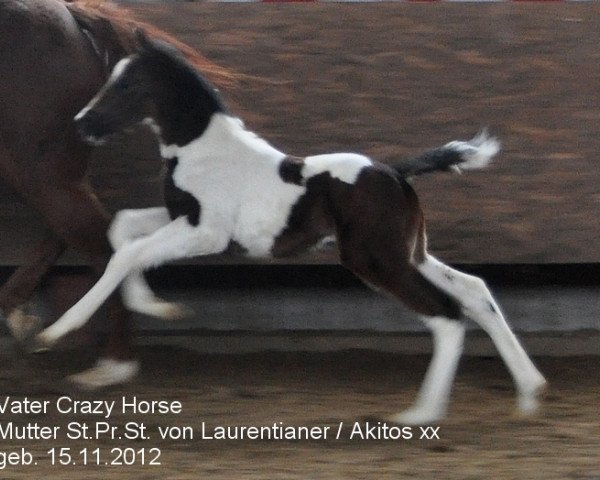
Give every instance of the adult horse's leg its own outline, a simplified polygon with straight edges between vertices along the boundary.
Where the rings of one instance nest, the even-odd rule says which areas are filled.
[[[62,1],[46,0],[29,0],[25,2],[0,2],[0,69],[2,76],[0,93],[0,178],[15,188],[25,201],[40,213],[46,225],[60,241],[86,255],[98,277],[102,272],[112,251],[105,235],[110,219],[94,195],[86,180],[89,150],[77,136],[72,118],[89,100],[104,81],[106,74],[105,58],[82,29]],[[118,365],[126,365],[125,369],[106,367],[94,370],[88,377],[76,379],[90,387],[125,381],[136,373],[137,363],[131,361],[128,315],[117,296],[110,302],[111,321],[105,355]]]
[[[62,134],[56,136],[53,143],[47,145],[43,155],[39,155],[35,162],[29,162],[17,155],[8,156],[0,168],[3,178],[14,187],[27,203],[40,213],[45,223],[54,236],[87,257],[96,277],[100,277],[112,252],[107,236],[107,232],[111,217],[105,210],[90,187],[86,177],[87,161],[90,151],[89,147],[80,141],[70,118],[62,127]],[[138,363],[132,360],[129,316],[116,293],[109,301],[109,324],[105,356],[110,362],[105,361],[85,374],[72,378],[84,388],[91,388],[124,382],[134,376],[138,369]],[[20,167],[27,164],[28,169]]]
[[[41,319],[26,312],[26,304],[43,277],[65,249],[66,244],[54,234],[51,230],[47,229],[44,238],[34,248],[30,253],[28,259],[25,264],[16,269],[6,282],[0,288],[0,314],[6,318],[6,323],[14,337],[21,342],[41,326]]]
[[[62,253],[67,245],[51,228],[46,228],[43,239],[30,251],[24,264],[16,269],[9,278],[0,288],[0,315],[6,322],[12,334],[18,340],[24,340],[40,326],[42,320],[26,313],[26,305],[40,281],[49,268]],[[25,192],[25,186],[32,184],[27,180],[31,168],[22,168],[23,158],[4,145],[0,143],[0,178],[23,197]],[[35,196],[35,189],[31,189],[31,193]]]
[[[106,235],[110,221],[110,217],[103,208],[86,182],[77,182],[63,187],[59,190],[54,189],[45,193],[44,205],[37,206],[42,212],[53,229],[71,246],[88,257],[96,277],[101,277],[112,251]],[[109,321],[107,342],[103,359],[93,368],[69,378],[84,389],[91,389],[125,382],[135,376],[139,368],[138,362],[133,359],[131,348],[130,316],[123,306],[119,294],[115,293],[108,300],[108,309]]]

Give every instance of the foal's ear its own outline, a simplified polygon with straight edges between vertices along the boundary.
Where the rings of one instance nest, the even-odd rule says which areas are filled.
[[[135,38],[139,49],[143,51],[149,51],[154,50],[154,46],[152,42],[144,30],[138,27],[135,32]]]

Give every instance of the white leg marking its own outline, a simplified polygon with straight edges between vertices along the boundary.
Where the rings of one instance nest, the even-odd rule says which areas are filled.
[[[229,239],[227,235],[204,226],[192,227],[185,217],[180,217],[150,235],[127,243],[114,254],[107,266],[105,273],[85,296],[56,322],[38,335],[38,341],[44,344],[51,344],[67,333],[84,325],[87,321],[124,279],[129,274],[148,267],[162,264],[168,261],[187,257],[220,253],[227,247]]]
[[[127,276],[122,285],[121,289],[125,306],[132,311],[151,316],[167,320],[177,320],[191,317],[194,313],[193,309],[183,304],[166,301],[155,295],[148,285],[143,275],[143,272],[139,270]]]
[[[133,379],[138,373],[140,369],[140,363],[136,360],[120,360],[107,358],[109,359],[99,359],[95,366],[80,373],[67,377],[67,381],[74,383],[82,390],[91,390],[125,383]]]
[[[443,317],[431,317],[423,319],[427,326],[431,329],[433,337],[433,356],[429,366],[415,403],[411,408],[397,415],[392,416],[390,420],[396,423],[414,425],[424,425],[437,421],[444,417],[448,406],[451,389],[460,357],[462,353],[465,331],[465,327],[462,322],[448,319]]]
[[[457,299],[462,305],[464,314],[470,319],[476,322],[491,338],[508,368],[515,382],[518,394],[518,406],[521,413],[526,414],[534,412],[538,406],[538,397],[546,384],[545,379],[535,366],[509,327],[500,309],[483,280],[479,278],[455,270],[440,262],[432,256],[428,256],[425,262],[417,267],[424,276]]]
[[[127,243],[139,237],[148,235],[171,222],[167,209],[163,207],[131,210],[121,210],[115,216],[111,224],[107,234],[110,242],[114,249],[117,250]]]
[[[113,84],[124,71],[131,61],[131,58],[123,58],[116,64],[107,82],[98,92],[78,114],[74,118],[75,121],[79,120],[87,114],[89,110],[91,110],[102,96],[109,86]]]
[[[165,319],[177,319],[188,317],[193,313],[191,309],[183,305],[167,302],[155,296],[146,281],[141,270],[139,270],[128,275],[122,284],[121,289],[125,306],[132,311]],[[108,232],[109,240],[115,251],[137,238],[151,234],[170,222],[170,218],[167,209],[162,207],[137,210],[124,210],[117,213]]]

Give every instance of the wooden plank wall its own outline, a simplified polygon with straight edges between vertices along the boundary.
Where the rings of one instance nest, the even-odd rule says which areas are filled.
[[[415,182],[428,218],[431,250],[448,261],[464,263],[575,263],[600,261],[600,168],[597,158],[600,147],[600,3],[560,3],[328,4],[220,4],[206,3],[128,4],[141,18],[151,21],[182,38],[219,63],[245,75],[237,87],[223,91],[232,109],[253,129],[289,153],[299,155],[331,151],[359,151],[386,162],[395,162],[423,149],[472,135],[485,124],[503,141],[503,153],[489,170],[458,176],[439,174],[421,178]],[[99,194],[112,211],[129,206],[148,206],[160,203],[160,163],[151,139],[144,135],[115,141],[95,153],[92,175]],[[39,220],[8,191],[0,186],[0,265],[12,265],[21,262],[26,248],[39,234]],[[334,256],[304,258],[308,262],[331,262]],[[67,254],[63,263],[82,263],[79,257]]]

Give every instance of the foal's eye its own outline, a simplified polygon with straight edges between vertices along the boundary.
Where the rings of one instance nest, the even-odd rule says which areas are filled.
[[[118,90],[123,91],[127,91],[130,87],[131,86],[130,82],[122,80],[118,82],[117,82],[116,86]]]

